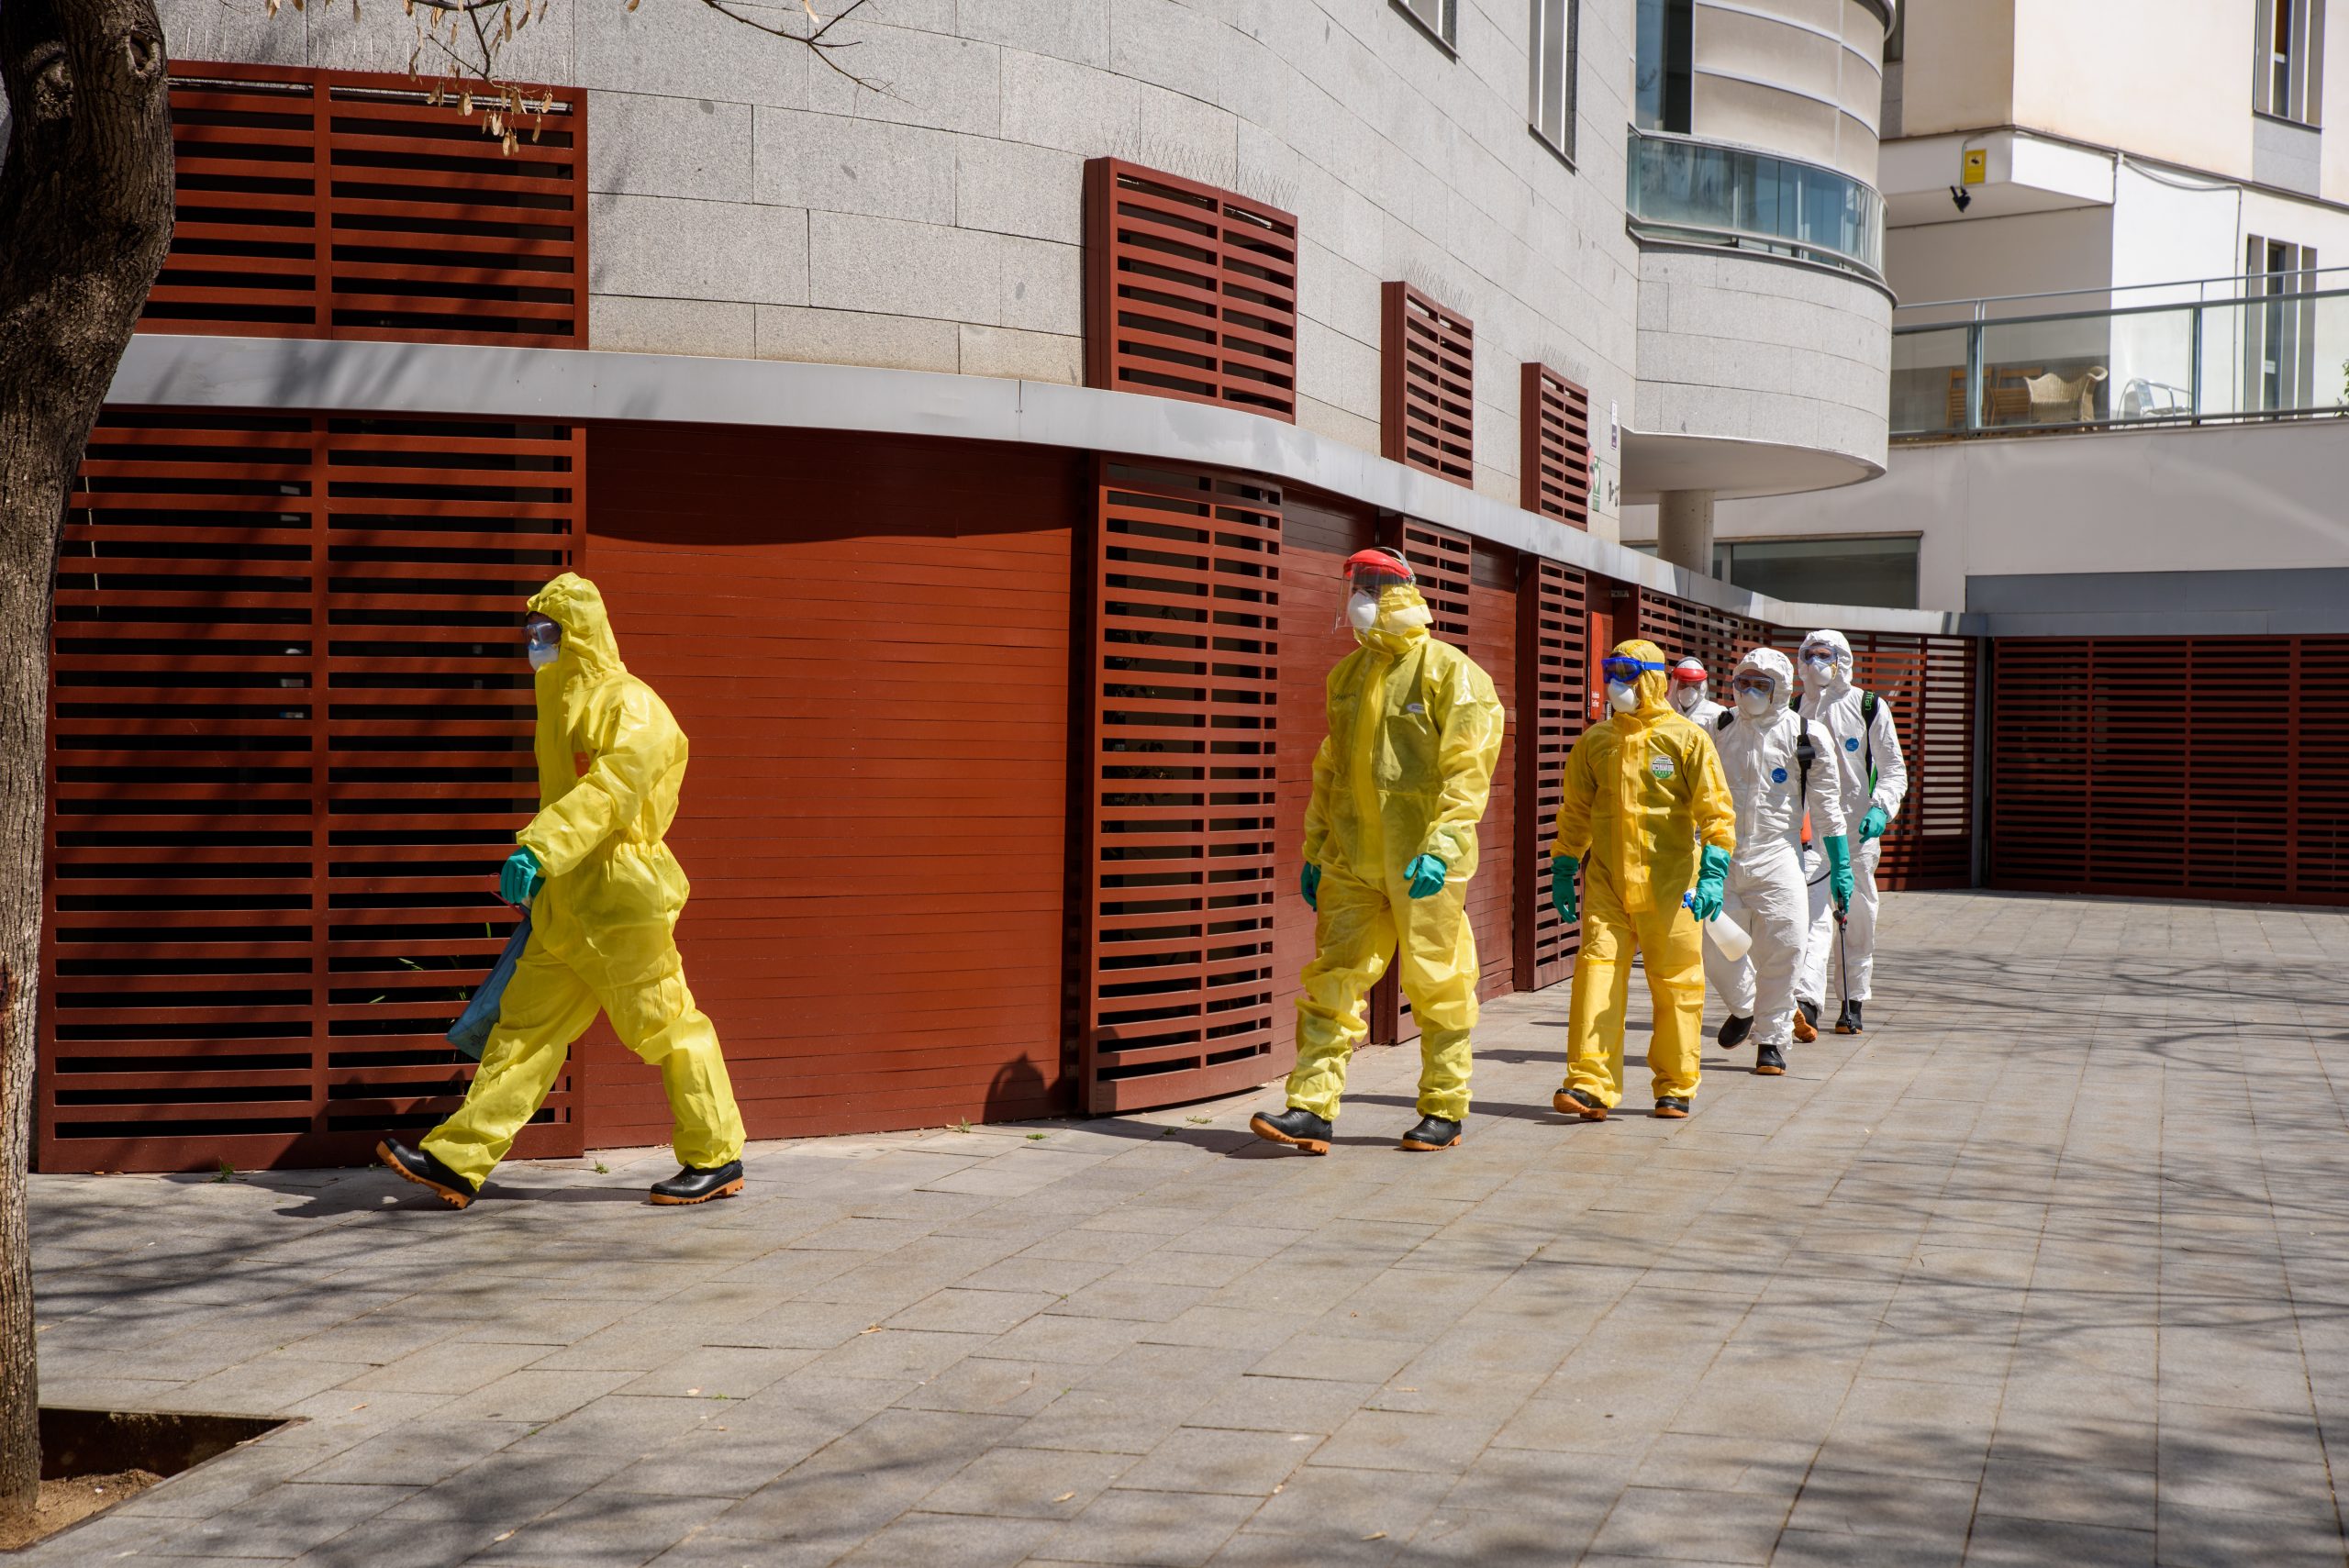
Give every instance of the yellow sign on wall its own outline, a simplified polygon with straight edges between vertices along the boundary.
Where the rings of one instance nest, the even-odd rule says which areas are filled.
[[[1976,149],[1964,150],[1962,183],[1967,185],[1985,183],[1987,178],[1987,149]]]

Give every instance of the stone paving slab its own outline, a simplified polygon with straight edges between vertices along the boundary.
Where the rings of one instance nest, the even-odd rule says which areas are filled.
[[[291,1416],[295,1423],[19,1556],[21,1562],[625,1565],[1584,1563],[2348,1565],[2332,1447],[2349,1441],[2348,912],[1916,893],[1887,897],[1869,1033],[1795,1048],[1787,1077],[1752,1077],[1749,1054],[1710,1051],[1694,1118],[1566,1124],[1548,1108],[1564,1051],[1564,987],[1486,1008],[1465,1143],[1442,1155],[1404,1155],[1417,1053],[1364,1053],[1333,1155],[1318,1161],[1258,1143],[1244,1125],[1278,1088],[1141,1117],[756,1145],[743,1199],[682,1211],[644,1206],[641,1188],[674,1167],[664,1150],[507,1167],[462,1215],[375,1171],[34,1180],[44,1396],[50,1403]]]

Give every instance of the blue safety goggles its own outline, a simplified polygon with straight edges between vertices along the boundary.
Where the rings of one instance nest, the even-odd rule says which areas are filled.
[[[528,621],[525,628],[528,645],[531,649],[544,651],[558,648],[562,640],[562,626],[551,619]]]
[[[1627,656],[1608,656],[1602,662],[1602,671],[1608,681],[1629,684],[1635,683],[1642,673],[1663,673],[1667,667],[1661,662],[1649,662]]]

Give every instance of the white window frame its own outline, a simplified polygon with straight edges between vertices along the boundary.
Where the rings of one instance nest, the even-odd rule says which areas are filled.
[[[1534,135],[1572,166],[1575,156],[1576,81],[1578,71],[1578,18],[1580,0],[1530,0],[1528,44],[1529,66],[1529,124]]]
[[[1450,53],[1456,53],[1457,44],[1458,0],[1390,0],[1390,4],[1413,22],[1423,32]]]

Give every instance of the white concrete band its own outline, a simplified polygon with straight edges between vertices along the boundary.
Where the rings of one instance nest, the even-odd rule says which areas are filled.
[[[1312,488],[1773,624],[1886,632],[1974,634],[1973,617],[1933,611],[1782,603],[1660,562],[1330,439],[1254,414],[1153,396],[1000,378],[787,361],[462,345],[153,334],[134,337],[108,395],[113,405],[736,425],[921,436],[1042,445],[1235,469]]]

